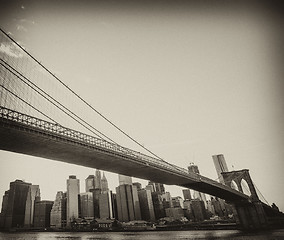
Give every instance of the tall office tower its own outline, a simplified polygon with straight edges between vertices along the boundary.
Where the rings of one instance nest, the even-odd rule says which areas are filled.
[[[136,185],[133,185],[132,188],[133,201],[134,207],[135,218],[136,220],[140,220],[142,219],[141,216],[140,201],[139,203],[138,189]]]
[[[119,185],[126,185],[124,184],[132,185],[132,177],[119,174],[118,177],[119,175]]]
[[[94,217],[94,208],[93,197],[93,193],[91,192],[88,192],[84,193],[80,193],[80,217],[83,218],[87,218]]]
[[[95,189],[101,189],[102,188],[101,183],[101,174],[100,170],[96,169],[95,174]]]
[[[111,218],[118,219],[117,208],[116,195],[117,194],[112,192],[112,191],[110,191],[110,195],[111,199],[110,198],[111,213],[112,213]]]
[[[101,180],[101,185],[102,193],[107,193],[109,190],[108,186],[108,182],[106,178],[104,173],[103,172],[103,176]]]
[[[0,216],[0,229],[4,229],[5,223],[5,219],[7,211],[8,206],[9,190],[7,191],[5,191],[2,201],[2,206]]]
[[[184,200],[184,213],[185,217],[189,220],[193,220],[194,218],[191,205],[192,205],[191,200]]]
[[[126,222],[134,220],[139,220],[141,219],[139,215],[138,208],[137,196],[134,190],[138,191],[136,187],[133,188],[133,186],[128,184],[124,184],[117,187],[116,188],[117,211],[119,221]]]
[[[142,187],[141,183],[137,182],[135,182],[131,185],[138,187],[137,188],[138,192],[141,188],[142,190]]]
[[[110,199],[110,195],[108,191],[103,191],[99,196],[99,214],[101,219],[110,219],[111,217]]]
[[[169,192],[165,192],[165,193],[161,195],[163,202],[163,207],[164,209],[173,207],[172,199],[170,194]]]
[[[205,218],[206,220],[206,212],[205,208],[204,201],[197,199],[193,199],[195,200],[191,200],[191,206],[194,218],[194,221],[200,222],[198,221],[204,221]]]
[[[34,227],[39,228],[45,228],[50,227],[50,213],[54,202],[52,201],[37,201],[36,203],[35,201],[34,216]]]
[[[100,218],[100,209],[99,200],[101,192],[101,189],[97,188],[93,190],[92,189],[93,198],[94,214],[94,218]]]
[[[207,209],[207,201],[204,193],[194,190],[193,191],[193,199],[198,199],[203,201],[206,209]],[[188,167],[188,171],[189,173],[194,172],[192,173],[200,174],[199,171],[198,166],[192,163],[190,163],[190,165]]]
[[[24,223],[26,227],[30,227],[33,226],[34,212],[34,205],[36,201],[40,201],[40,192],[39,185],[30,185],[27,197],[26,205],[25,210],[25,218]]]
[[[86,192],[90,192],[90,190],[95,188],[95,176],[93,175],[89,175],[85,180],[85,190]]]
[[[150,191],[151,193],[155,192],[155,190],[154,185],[150,184],[149,184],[147,185],[146,185],[145,189]]]
[[[165,217],[165,209],[163,207],[163,202],[161,194],[157,192],[153,192],[152,194],[152,198],[154,209],[155,217],[157,220],[161,218]]]
[[[15,227],[23,227],[24,225],[25,216],[26,202],[31,183],[27,183],[20,180],[16,180],[16,181],[10,183],[10,186],[8,200],[8,204],[5,219],[5,223],[4,227],[5,229],[9,229]]]
[[[76,176],[72,175],[71,175],[67,181],[67,216],[66,220],[67,222],[67,226],[70,227],[73,220],[79,217],[78,198],[78,197],[80,190],[79,191],[80,188],[79,179],[76,179]]]
[[[66,195],[67,194],[60,191],[56,193],[56,198],[52,207],[50,215],[50,224],[51,228],[60,229],[65,227],[66,225],[66,204],[67,202]]]
[[[163,184],[161,183],[157,183],[150,181],[149,180],[147,187],[146,185],[146,189],[148,189],[152,191],[153,192],[158,192],[162,194],[165,193],[165,188]],[[153,187],[150,187],[151,186]],[[154,190],[151,190],[152,189]]]
[[[151,191],[146,189],[143,189],[139,191],[138,194],[140,206],[141,210],[142,208],[141,214],[141,218],[146,221],[155,221],[155,215],[154,208],[153,204]]]
[[[173,207],[177,207],[184,208],[184,206],[183,199],[179,196],[175,197],[172,197]]]
[[[183,192],[184,200],[191,200],[192,198],[191,197],[191,193],[189,189],[183,189],[182,192]]]
[[[220,183],[225,184],[223,177],[221,173],[224,172],[228,172],[228,168],[223,154],[218,154],[220,155],[214,155],[212,156],[215,167],[217,172],[218,178]]]
[[[164,184],[160,183],[155,183],[155,188],[157,193],[158,192],[162,194],[165,193],[165,189]]]

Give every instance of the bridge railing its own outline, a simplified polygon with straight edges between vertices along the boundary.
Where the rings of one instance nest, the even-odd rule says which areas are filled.
[[[9,120],[27,125],[27,126],[53,133],[58,134],[65,137],[82,142],[82,143],[87,144],[94,146],[103,150],[108,150],[112,153],[130,157],[143,163],[165,168],[176,173],[184,175],[189,173],[184,169],[166,162],[149,156],[144,154],[121,146],[117,144],[106,141],[107,140],[97,138],[83,133],[75,130],[64,127],[61,124],[53,123],[34,117],[0,106],[0,118]]]

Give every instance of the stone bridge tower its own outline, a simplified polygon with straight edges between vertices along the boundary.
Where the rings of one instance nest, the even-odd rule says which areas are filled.
[[[245,169],[241,170],[228,172],[223,172],[221,173],[223,177],[225,185],[226,185],[249,196],[249,201],[243,201],[232,203],[235,207],[235,211],[236,221],[239,226],[243,229],[248,230],[262,229],[267,228],[268,224],[267,218],[262,203],[259,199],[253,183],[249,173],[249,169]]]

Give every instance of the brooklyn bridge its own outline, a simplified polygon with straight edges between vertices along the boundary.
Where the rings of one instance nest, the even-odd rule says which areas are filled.
[[[283,222],[283,215],[260,200],[254,186],[247,169],[223,173],[225,184],[220,183],[207,177],[187,170],[164,160],[139,143],[95,109],[72,89],[67,85],[1,29],[0,42],[13,47],[13,55],[0,51],[1,58],[0,67],[0,95],[0,149],[13,152],[89,167],[140,178],[170,185],[176,185],[195,190],[222,198],[235,207],[235,213],[238,217],[236,222],[244,229],[262,229]],[[74,106],[70,106],[70,96],[77,99],[86,107],[87,111],[95,112],[142,148],[145,154],[120,145],[100,131],[80,114],[74,110]],[[248,183],[250,195],[246,195],[241,189],[237,190],[231,187],[233,181],[237,181],[237,186],[242,179]],[[68,92],[68,96],[63,94],[64,91]],[[57,96],[54,92],[58,92]]]

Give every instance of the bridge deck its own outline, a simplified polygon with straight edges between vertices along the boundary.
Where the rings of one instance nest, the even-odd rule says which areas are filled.
[[[113,172],[171,185],[177,185],[196,190],[216,196],[232,202],[235,202],[243,200],[247,202],[248,196],[243,194],[203,176],[197,174],[184,172],[182,168],[163,162],[159,160],[119,146],[109,147],[112,143],[104,143],[105,147],[101,144],[84,140],[87,135],[74,131],[76,135],[69,134],[68,130],[73,131],[69,129],[60,126],[60,131],[55,131],[45,128],[46,123],[54,128],[54,124],[3,108],[0,108],[0,149],[64,162]],[[77,134],[81,134],[79,138]],[[118,150],[116,148],[123,148]]]

